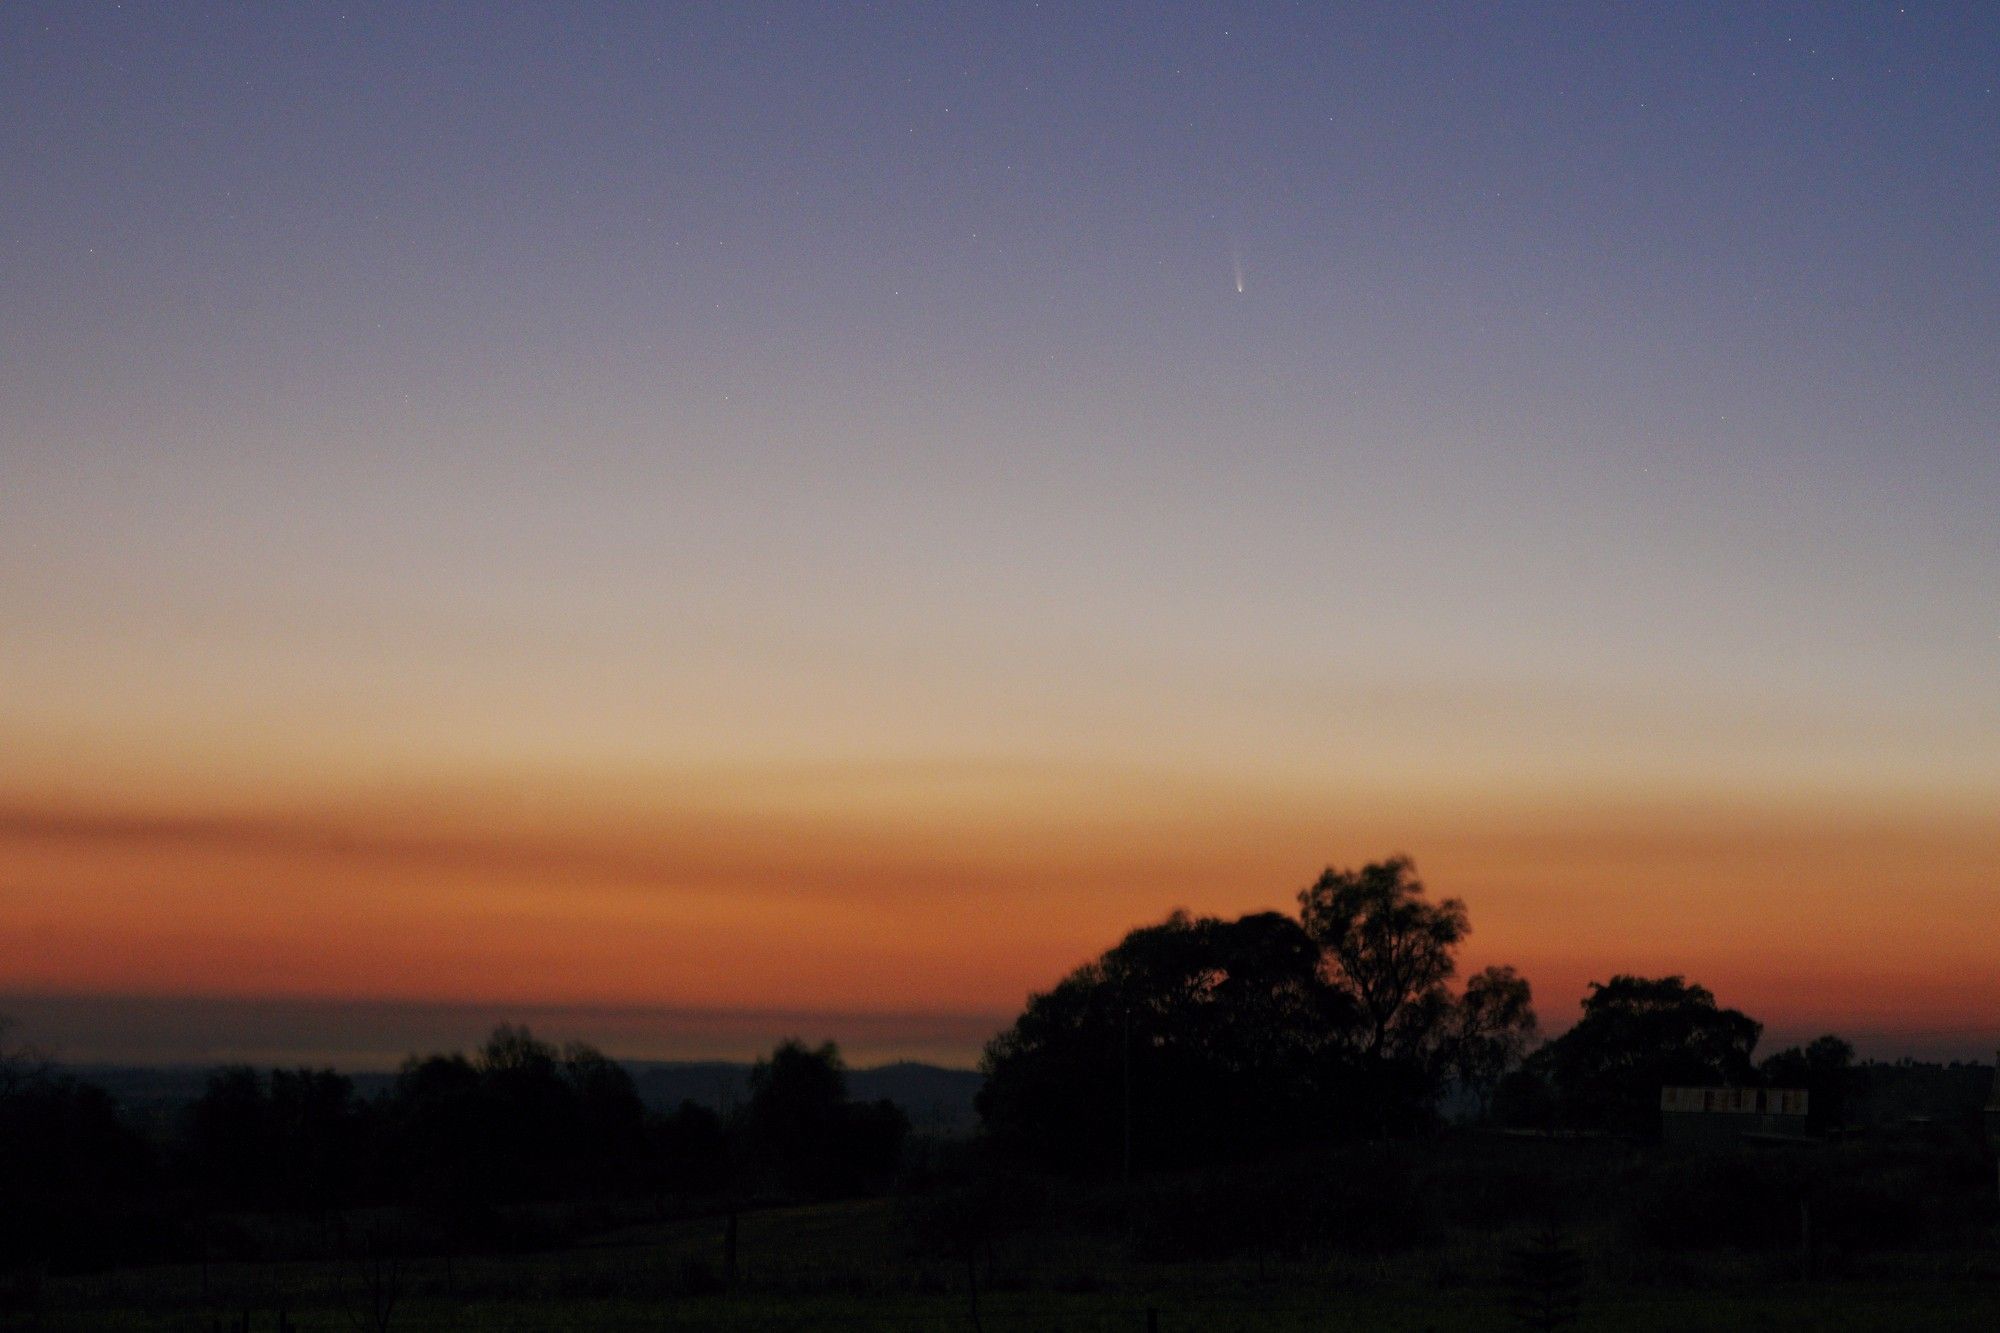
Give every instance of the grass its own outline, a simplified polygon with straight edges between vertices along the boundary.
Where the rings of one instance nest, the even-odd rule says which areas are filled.
[[[429,1257],[406,1261],[390,1329],[410,1333],[451,1330],[809,1330],[975,1329],[963,1261],[913,1256],[896,1203],[879,1200],[745,1213],[739,1221],[739,1289],[689,1294],[721,1281],[723,1221],[703,1218],[626,1227],[566,1250],[455,1261]],[[1508,1328],[1502,1275],[1510,1234],[1455,1230],[1441,1244],[1387,1256],[1172,1264],[1132,1262],[1103,1240],[1051,1232],[1012,1240],[977,1261],[979,1333],[1145,1333],[1149,1308],[1163,1333],[1175,1330],[1496,1330]],[[1579,1328],[1631,1330],[1989,1330],[2000,1326],[2000,1253],[1882,1256],[1834,1281],[1801,1283],[1776,1256],[1635,1256],[1585,1237],[1588,1283]],[[201,1330],[249,1311],[253,1330],[274,1330],[281,1302],[298,1333],[366,1329],[356,1297],[365,1273],[356,1265],[317,1263],[211,1265],[205,1302],[200,1268],[188,1264],[48,1280],[39,1317],[16,1314],[10,1327],[47,1331]]]

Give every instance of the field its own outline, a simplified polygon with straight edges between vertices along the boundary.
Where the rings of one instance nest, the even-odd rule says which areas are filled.
[[[9,1327],[55,1330],[178,1330],[277,1329],[281,1307],[290,1330],[378,1329],[374,1311],[386,1303],[390,1330],[780,1329],[877,1330],[1131,1330],[1473,1330],[1510,1328],[1508,1257],[1521,1238],[1509,1233],[1452,1233],[1437,1244],[1379,1257],[1176,1263],[1136,1261],[1100,1241],[1054,1231],[1023,1236],[979,1254],[969,1274],[966,1263],[913,1256],[903,1215],[893,1200],[750,1211],[740,1217],[736,1289],[722,1290],[723,1220],[704,1218],[623,1227],[566,1250],[505,1257],[362,1262],[213,1265],[186,1265],[46,1281],[39,1314],[16,1313]],[[1794,1260],[1779,1256],[1636,1257],[1583,1236],[1579,1329],[1990,1330],[2000,1324],[2000,1251],[1880,1256],[1833,1279],[1801,1280]]]

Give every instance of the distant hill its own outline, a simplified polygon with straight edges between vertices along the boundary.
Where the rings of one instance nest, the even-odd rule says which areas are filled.
[[[984,1079],[977,1071],[903,1062],[848,1071],[849,1094],[858,1101],[889,1100],[900,1107],[919,1131],[948,1135],[969,1133],[977,1122],[973,1101]],[[670,1109],[688,1101],[726,1111],[748,1099],[748,1063],[625,1061],[643,1101],[651,1108]],[[73,1064],[65,1069],[79,1079],[104,1088],[141,1119],[158,1121],[200,1096],[212,1067],[183,1065],[152,1067]],[[388,1091],[394,1074],[377,1071],[349,1072],[359,1096],[369,1099]]]
[[[862,1100],[888,1099],[901,1107],[918,1130],[949,1134],[970,1133],[978,1124],[974,1099],[983,1085],[984,1076],[975,1070],[945,1068],[914,1062],[902,1062],[853,1072],[850,1078],[851,1095]]]

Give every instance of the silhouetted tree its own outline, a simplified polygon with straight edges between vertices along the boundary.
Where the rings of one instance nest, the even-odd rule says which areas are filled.
[[[1397,856],[1353,870],[1328,869],[1299,896],[1302,925],[1321,950],[1323,973],[1359,1014],[1356,1038],[1379,1133],[1429,1120],[1444,1083],[1455,1077],[1465,1081],[1484,1106],[1499,1077],[1524,1048],[1535,1024],[1528,984],[1509,969],[1488,969],[1457,997],[1447,987],[1456,970],[1456,950],[1471,930],[1465,903],[1454,898],[1431,902],[1408,857]]]
[[[1529,983],[1511,967],[1488,967],[1470,978],[1445,1021],[1444,1057],[1450,1075],[1477,1099],[1482,1114],[1490,1114],[1495,1091],[1503,1077],[1522,1061],[1538,1027]]]
[[[1845,1123],[1848,1093],[1855,1079],[1853,1046],[1836,1035],[1819,1036],[1804,1047],[1791,1047],[1767,1057],[1758,1068],[1767,1085],[1804,1088],[1808,1093],[1808,1122],[1816,1128],[1836,1128]]]
[[[838,1166],[846,1100],[845,1068],[836,1047],[829,1042],[814,1050],[795,1040],[787,1040],[755,1064],[749,1076],[750,1098],[744,1113],[744,1129],[748,1143],[782,1188],[803,1193],[830,1193]]]
[[[1471,928],[1464,903],[1456,898],[1430,902],[1409,858],[1398,856],[1354,870],[1328,869],[1299,895],[1301,923],[1323,954],[1329,979],[1351,999],[1362,1020],[1362,1049],[1369,1057],[1394,1058],[1422,1051],[1449,1010],[1443,987],[1455,972],[1455,951]]]
[[[561,1072],[576,1101],[577,1142],[574,1149],[594,1189],[613,1187],[645,1154],[645,1109],[629,1071],[589,1044],[574,1041],[564,1047]]]
[[[352,1080],[331,1070],[272,1070],[268,1087],[269,1117],[268,1144],[274,1158],[268,1165],[268,1179],[286,1207],[318,1212],[354,1200],[364,1183],[364,1125],[362,1107],[354,1100]]]
[[[802,1194],[833,1195],[880,1185],[898,1172],[910,1125],[894,1102],[851,1102],[838,1049],[786,1043],[756,1067],[751,1100],[734,1125],[694,1104],[650,1121],[627,1068],[585,1043],[555,1048],[524,1028],[502,1025],[471,1059],[458,1054],[409,1059],[381,1098],[358,1100],[352,1080],[329,1070],[219,1067],[166,1131],[164,1171],[156,1169],[149,1141],[125,1122],[109,1093],[61,1074],[34,1053],[0,1039],[0,1304],[35,1290],[50,1268],[199,1252],[204,1295],[212,1243],[291,1247],[312,1245],[300,1229],[214,1223],[216,1210],[308,1209],[322,1218],[319,1253],[354,1254],[358,1223],[371,1229],[357,1261],[353,1313],[375,1327],[389,1319],[413,1220],[423,1245],[443,1248],[449,1285],[451,1255],[483,1240],[518,1239],[546,1210],[500,1213],[493,1205],[654,1190],[724,1194],[735,1208],[742,1161],[755,1159],[771,1184]]]
[[[732,1166],[731,1151],[722,1118],[711,1108],[686,1100],[675,1111],[650,1118],[647,1127],[651,1156],[650,1178],[656,1194],[716,1194],[731,1185]]]
[[[578,1137],[578,1109],[573,1092],[562,1077],[559,1055],[554,1047],[533,1037],[527,1028],[502,1024],[494,1032],[475,1059],[501,1154],[492,1165],[513,1172],[512,1193],[542,1197],[557,1193],[567,1175],[561,1161]]]
[[[1662,1086],[1748,1085],[1757,1079],[1751,1060],[1762,1026],[1737,1010],[1719,1008],[1710,991],[1676,976],[1652,979],[1620,974],[1607,983],[1592,983],[1583,1004],[1583,1017],[1575,1026],[1537,1053],[1532,1063],[1553,1087],[1564,1116],[1574,1123],[1639,1132],[1657,1130]]]
[[[798,1040],[788,1040],[755,1064],[750,1075],[750,1098],[742,1116],[746,1145],[777,1186],[789,1192],[826,1197],[852,1192],[893,1172],[909,1127],[906,1117],[889,1101],[860,1105],[847,1101],[845,1066],[834,1043],[811,1050]]]
[[[101,1089],[58,1073],[32,1056],[17,1067],[0,1091],[0,1268],[17,1265],[33,1268],[61,1267],[103,1260],[112,1241],[104,1224],[121,1199],[144,1185],[150,1175],[151,1155],[147,1143],[124,1121],[111,1097]]]
[[[408,1196],[440,1218],[455,1216],[467,1222],[489,1205],[508,1200],[563,1197],[646,1188],[645,1110],[628,1070],[590,1045],[575,1042],[561,1049],[534,1037],[528,1028],[502,1024],[470,1061],[461,1055],[437,1055],[405,1062],[384,1107]]]
[[[1342,1131],[1364,1113],[1382,1133],[1431,1120],[1444,1079],[1457,1076],[1485,1100],[1502,1074],[1519,1059],[1535,1029],[1530,989],[1510,968],[1487,968],[1457,997],[1447,988],[1470,923],[1462,901],[1429,902],[1408,858],[1397,857],[1353,871],[1329,869],[1299,895],[1300,919],[1264,912],[1229,922],[1177,913],[1158,925],[1132,931],[1118,946],[1032,999],[1017,1022],[988,1045],[978,1108],[997,1144],[1069,1171],[1127,1169],[1134,1156],[1146,1166],[1213,1161]]]
[[[213,1198],[243,1204],[319,1212],[356,1199],[365,1188],[367,1171],[364,1110],[353,1098],[353,1081],[330,1070],[273,1070],[268,1077],[240,1064],[214,1070],[202,1095],[189,1107],[187,1144],[195,1182]]]
[[[391,1122],[392,1168],[406,1198],[433,1213],[454,1233],[501,1194],[499,1172],[494,1168],[500,1142],[478,1070],[463,1055],[413,1056],[404,1063],[387,1098],[386,1112]]]
[[[1135,930],[1100,959],[1073,972],[1049,992],[1035,995],[1015,1024],[988,1044],[982,1066],[987,1078],[977,1106],[997,1145],[1067,1171],[1094,1174],[1120,1171],[1129,1157],[1144,1166],[1221,1160],[1299,1141],[1336,1124],[1352,1084],[1346,1041],[1357,1019],[1351,1000],[1322,977],[1319,949],[1297,922],[1278,913],[1261,913],[1230,921],[1176,913],[1160,924]]]
[[[248,1065],[229,1065],[212,1071],[202,1094],[188,1110],[188,1145],[196,1181],[214,1200],[245,1204],[261,1202],[268,1191],[267,1168],[273,1156],[271,1116],[261,1076]]]

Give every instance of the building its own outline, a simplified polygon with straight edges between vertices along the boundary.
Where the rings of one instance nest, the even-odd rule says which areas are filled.
[[[1747,1141],[1802,1141],[1808,1139],[1808,1092],[1800,1088],[1775,1089],[1667,1086],[1661,1093],[1662,1135],[1667,1142],[1687,1146],[1723,1147]]]

